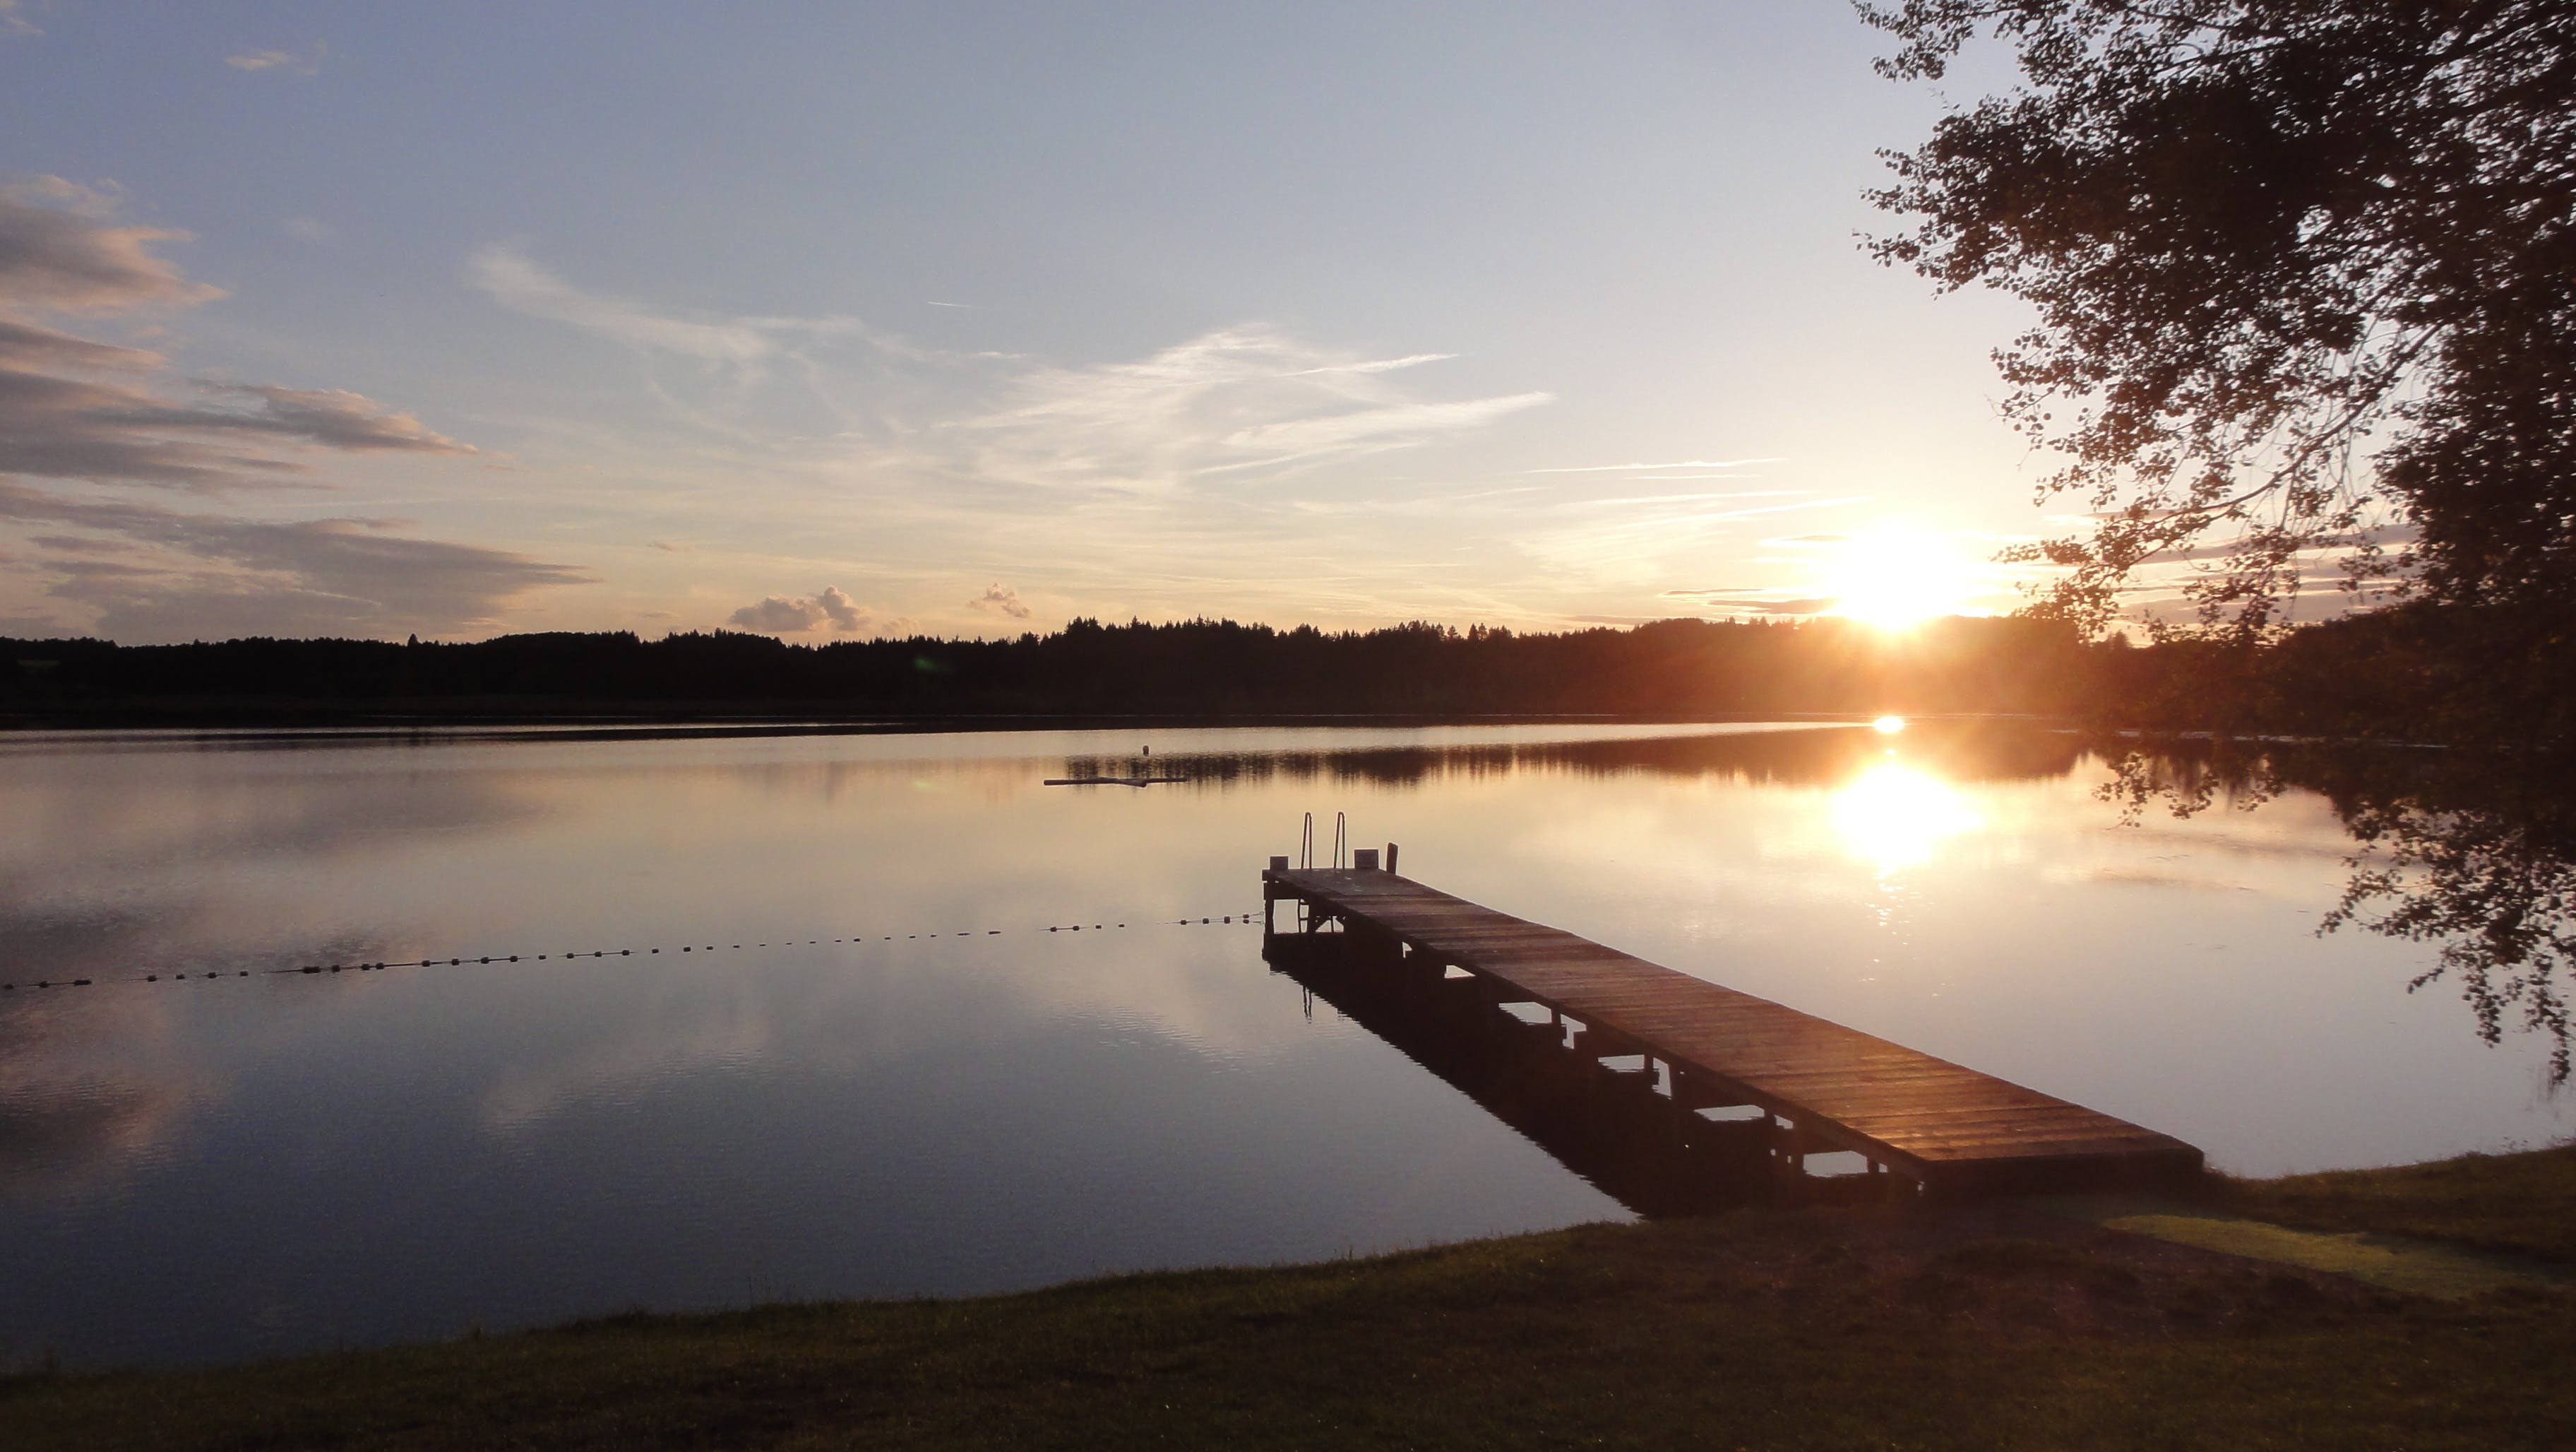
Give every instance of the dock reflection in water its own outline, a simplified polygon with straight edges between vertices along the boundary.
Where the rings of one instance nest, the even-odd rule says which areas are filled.
[[[1634,1213],[1652,1218],[1691,1215],[1786,1198],[1839,1200],[1885,1193],[1885,1176],[1796,1173],[1779,1158],[1785,1138],[1771,1117],[1752,1106],[1697,1106],[1675,1101],[1672,1083],[1640,1055],[1598,1055],[1577,1026],[1534,1005],[1497,1005],[1478,981],[1371,933],[1281,932],[1262,938],[1266,963],[1460,1092]],[[1858,1157],[1819,1155],[1820,1162]]]

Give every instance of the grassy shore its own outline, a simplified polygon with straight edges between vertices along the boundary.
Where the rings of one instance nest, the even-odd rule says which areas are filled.
[[[1530,1236],[1326,1265],[1137,1276],[973,1301],[780,1306],[720,1316],[626,1316],[543,1331],[203,1371],[21,1376],[0,1383],[0,1446],[36,1448],[1095,1446],[1690,1446],[1767,1448],[2576,1447],[2576,1296],[2527,1290],[2444,1304],[2111,1232],[2006,1205],[1936,1210],[1774,1211]],[[2404,1230],[2552,1260],[2576,1251],[2576,1149],[2220,1187],[2233,1208],[2325,1229]]]
[[[2360,1230],[2421,1237],[2528,1256],[2561,1265],[2576,1266],[2576,1144],[2519,1154],[2481,1155],[2390,1169],[2333,1172],[2262,1181],[2231,1181],[2223,1198],[2238,1212],[2285,1225],[2332,1230]]]

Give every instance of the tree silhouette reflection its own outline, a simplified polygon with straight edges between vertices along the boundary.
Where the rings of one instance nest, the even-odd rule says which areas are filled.
[[[1886,740],[1860,723],[1816,727],[1567,741],[1410,745],[1310,751],[1267,749],[1233,752],[1175,752],[1151,756],[1152,774],[1187,776],[1191,785],[1220,786],[1281,780],[1402,787],[1440,780],[1546,771],[1600,777],[1641,774],[1686,778],[1714,777],[1756,784],[1839,787],[1884,758]],[[1905,757],[1942,781],[2048,780],[2065,776],[2082,755],[2083,743],[2070,733],[2035,731],[2024,720],[1963,720],[1914,722],[1906,737]],[[1065,758],[1067,777],[1121,777],[1136,774],[1146,762],[1126,755],[1076,755]]]
[[[2410,992],[2445,980],[2457,986],[2484,1041],[2498,1043],[2508,1022],[2551,1037],[2550,1083],[2561,1087],[2576,1063],[2563,976],[2576,952],[2576,804],[2566,772],[2549,764],[2495,752],[2348,743],[2112,742],[2103,751],[2115,771],[2100,793],[2131,821],[2153,807],[2183,818],[2220,806],[2251,807],[2293,787],[2323,795],[2355,841],[2341,898],[2319,925],[2320,934],[2352,928],[2436,947],[2434,962],[2409,983]]]

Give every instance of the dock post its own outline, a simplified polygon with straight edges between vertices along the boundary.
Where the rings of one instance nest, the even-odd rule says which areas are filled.
[[[1265,875],[1263,887],[1264,909],[1264,937],[1274,936],[1276,931],[1274,909],[1278,896],[1277,886],[1274,880]],[[1284,855],[1273,855],[1268,860],[1270,871],[1274,873],[1287,871],[1289,859]]]

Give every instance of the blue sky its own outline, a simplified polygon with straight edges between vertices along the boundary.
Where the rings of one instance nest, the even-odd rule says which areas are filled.
[[[1412,618],[1544,629],[1589,622],[1826,609],[1905,558],[1945,560],[1903,588],[1947,607],[2008,608],[2009,583],[1982,558],[2048,524],[2029,496],[2044,469],[1993,416],[1990,352],[2021,320],[1991,294],[1944,297],[1862,255],[1878,149],[1918,141],[1941,98],[1873,75],[1877,38],[1838,3],[1669,5],[146,4],[18,0],[0,19],[0,397],[0,632],[158,640],[260,633],[467,638],[525,629],[757,627],[801,639],[1048,629],[1075,615],[1365,626]]]

